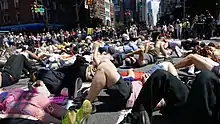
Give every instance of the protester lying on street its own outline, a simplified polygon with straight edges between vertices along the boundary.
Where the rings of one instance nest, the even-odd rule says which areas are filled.
[[[102,89],[107,88],[108,94],[116,99],[117,98],[119,98],[118,102],[118,107],[120,106],[121,110],[122,109],[126,107],[132,107],[136,97],[133,95],[137,95],[140,90],[142,83],[143,83],[147,80],[148,76],[158,69],[166,69],[172,73],[176,76],[178,76],[176,70],[171,63],[161,63],[161,64],[154,67],[146,72],[146,74],[143,74],[143,78],[142,81],[144,82],[138,81],[132,81],[124,80],[122,76],[118,73],[117,69],[113,63],[109,60],[105,59],[105,60],[100,61],[99,66],[98,66],[92,81],[91,86],[86,97],[87,98],[83,98],[79,99],[82,101],[76,101],[79,102],[79,106],[76,107],[80,107],[84,99],[91,101],[89,102],[93,102],[96,98]]]
[[[172,50],[170,49],[168,49],[168,42],[164,42],[165,38],[166,37],[161,37],[156,41],[155,45],[155,48],[154,48],[156,52],[158,57],[162,54],[162,56],[166,58],[170,58],[170,55]]]
[[[125,61],[125,65],[129,67],[135,68],[139,68],[148,65],[146,64],[151,64],[156,62],[157,59],[155,55],[149,54],[148,53],[145,57],[144,52],[143,50],[138,50],[136,51],[135,51],[131,53],[124,55],[126,56]],[[132,57],[136,54],[140,55],[137,57],[139,58]]]
[[[82,82],[76,82],[77,78],[79,77],[81,78],[83,82],[91,80],[94,75],[95,71],[94,73],[95,70],[94,66],[90,65],[89,64],[83,57],[79,56],[78,55],[74,63],[70,65],[67,65],[55,70],[41,69],[35,72],[34,74],[36,78],[35,82],[36,81],[38,80],[43,81],[43,82],[51,93],[56,95],[56,96],[60,94],[61,90],[64,88],[68,88],[69,92],[68,92],[69,97],[71,97],[73,96],[75,92],[81,88],[82,84]]]
[[[211,71],[217,75],[219,78],[220,76],[220,72],[219,74],[220,67],[219,63],[215,61],[211,58],[202,56],[197,54],[190,54],[178,62],[174,65],[176,69],[187,67],[193,65],[198,69],[201,70],[207,70]]]
[[[132,70],[134,69],[129,69],[129,70],[125,72],[121,72],[120,74],[126,82],[127,81],[142,81],[140,82],[144,83],[146,82],[142,80],[147,80],[150,75],[156,71],[156,70],[161,69],[165,70],[169,72],[173,75],[178,77],[178,75],[177,71],[172,63],[168,62],[163,62],[161,63],[156,65],[149,69],[144,72],[139,72]]]
[[[24,55],[20,54],[18,55],[13,55],[8,58],[7,61],[1,71],[0,78],[1,78],[0,81],[0,87],[4,87],[12,85],[18,82],[21,76],[22,70],[25,69],[29,72],[29,77],[30,75],[31,80],[34,80],[34,78],[33,74],[34,70],[31,65],[31,64]]]
[[[163,97],[166,103],[166,107],[161,111],[162,115],[170,122],[177,124],[194,124],[198,122],[202,124],[214,124],[219,122],[219,116],[215,113],[219,113],[219,104],[218,102],[220,97],[218,92],[220,87],[220,83],[218,78],[215,74],[210,71],[206,71],[202,70],[197,76],[193,82],[191,88],[189,89],[186,84],[182,83],[179,79],[168,72],[163,70],[157,70],[152,74],[143,86],[134,105],[130,114],[129,113],[120,124],[135,124],[140,123],[151,124],[153,111],[154,108]]]
[[[29,117],[26,119],[34,119],[35,121],[35,118],[43,123],[52,123],[59,124],[62,122],[70,122],[69,120],[73,121],[70,123],[81,123],[83,119],[84,115],[86,115],[87,111],[91,111],[92,110],[79,109],[75,112],[71,112],[61,106],[56,104],[48,98],[50,95],[50,93],[42,81],[37,81],[32,85],[30,86],[28,91],[26,91],[22,89],[16,89],[12,90],[4,91],[0,93],[1,98],[0,101],[0,110],[4,113],[9,115],[9,117],[17,116],[17,118],[20,117],[24,117],[22,118]],[[82,105],[92,105],[87,103],[90,103],[85,101]],[[29,116],[23,116],[25,115],[29,115],[33,117],[34,118],[30,118]]]

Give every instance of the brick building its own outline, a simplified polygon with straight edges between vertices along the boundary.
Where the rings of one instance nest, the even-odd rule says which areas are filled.
[[[44,23],[46,19],[46,12],[44,13],[36,13],[32,12],[31,7],[34,3],[36,0],[0,0],[0,26],[11,25],[21,24],[34,23]],[[49,23],[56,24],[54,23],[64,24],[67,28],[71,28],[76,27],[78,22],[76,22],[76,0],[65,0],[60,1],[48,0],[37,0],[38,5],[43,5],[45,9],[46,10],[47,10],[48,23]],[[82,27],[86,27],[86,25],[88,22],[88,10],[84,7],[86,6],[80,5],[78,11],[79,9],[79,22]],[[78,6],[79,4],[81,0],[78,0]]]
[[[0,25],[9,25],[18,24],[34,22],[33,17],[31,10],[31,6],[29,5],[33,4],[32,0],[1,0],[0,3]]]

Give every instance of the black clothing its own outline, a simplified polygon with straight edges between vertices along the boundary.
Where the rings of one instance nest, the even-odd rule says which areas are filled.
[[[13,55],[10,57],[9,58],[5,64],[2,70],[2,87],[11,85],[15,83],[20,79],[21,75],[23,69],[25,69],[29,71],[29,73],[32,73],[33,71],[31,64],[27,59],[25,56],[20,54],[21,55]]]
[[[86,62],[84,57],[78,56],[77,57],[73,65],[65,66],[56,70],[52,71],[53,70],[42,70],[38,71],[37,77],[36,75],[37,80],[42,80],[50,91],[52,93],[56,95],[59,95],[61,90],[65,87],[68,88],[69,92],[69,94],[70,98],[73,94],[75,87],[75,82],[78,77],[84,78],[83,75],[85,76],[85,68],[83,68],[87,66],[84,66]]]
[[[204,124],[216,124],[220,122],[220,84],[219,80],[213,72],[207,71],[202,71],[195,79],[192,84],[191,89],[190,89],[184,84],[176,77],[169,73],[163,70],[158,70],[152,74],[144,85],[136,101],[132,110],[132,113],[138,112],[142,111],[142,105],[147,112],[150,118],[152,115],[153,109],[159,101],[160,101],[163,97],[167,105],[164,109],[164,116],[170,118],[172,123],[179,124],[193,124],[197,123]]]
[[[214,66],[211,71],[216,74],[216,76],[220,78],[220,66]]]
[[[124,109],[126,106],[127,101],[130,97],[132,91],[132,87],[131,82],[127,81],[124,81],[122,77],[121,76],[117,83],[110,88],[109,89],[108,87],[106,92],[110,95],[110,97],[117,101],[117,107],[122,108],[120,109]]]

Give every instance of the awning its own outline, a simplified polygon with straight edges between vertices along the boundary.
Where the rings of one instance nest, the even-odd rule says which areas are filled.
[[[29,30],[40,30],[45,28],[45,24],[43,23],[34,23],[30,24],[22,24],[16,25],[6,26],[0,27],[0,30],[16,31]],[[48,24],[48,28],[51,29],[56,29],[64,27],[64,25],[56,24]]]

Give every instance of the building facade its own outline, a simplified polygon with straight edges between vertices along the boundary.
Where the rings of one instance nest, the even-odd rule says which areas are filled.
[[[124,0],[113,0],[114,7],[115,21],[115,22],[119,23],[123,23],[124,21],[124,14],[125,16],[124,11]]]
[[[115,24],[115,15],[114,4],[112,0],[110,0],[110,14],[111,22],[111,26],[114,26]]]
[[[147,4],[147,8],[149,8],[145,11],[147,11],[146,14],[147,12],[146,23],[149,25],[156,25],[158,21],[159,20],[158,15],[160,8],[160,1],[158,0],[150,0],[145,4]]]
[[[176,18],[184,18],[186,15],[187,5],[187,1],[189,0],[161,0],[160,7],[159,15],[157,16],[161,17],[165,17],[167,21],[168,20],[172,21]]]
[[[109,7],[111,7],[110,2],[109,0],[104,0],[105,3],[104,4],[105,11],[104,24],[108,26],[112,25],[111,24],[111,19],[110,12],[111,8]]]
[[[27,0],[1,0],[0,3],[0,24],[1,26],[8,25],[20,24],[24,23],[35,22],[35,20],[34,16],[31,11],[31,7],[30,5],[34,3],[30,0],[26,1]]]
[[[23,24],[34,23],[45,23],[45,20],[48,20],[48,23],[52,23],[52,24],[56,23],[62,24],[66,26],[66,28],[72,28],[76,27],[79,22],[82,27],[85,27],[88,22],[88,9],[85,8],[84,4],[78,4],[82,1],[81,0],[75,1],[77,0],[56,0],[58,1],[50,0],[0,0],[0,26],[11,25]],[[33,12],[32,8],[34,4],[35,1],[39,5],[43,5],[44,9],[45,7],[45,12],[43,13],[37,13]],[[76,3],[78,6],[78,12],[77,14]]]

